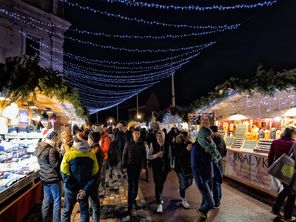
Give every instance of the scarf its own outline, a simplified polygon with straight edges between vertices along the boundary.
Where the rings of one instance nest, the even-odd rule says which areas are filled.
[[[213,140],[211,143],[207,140],[205,139],[207,138],[198,137],[197,141],[205,150],[207,152],[211,155],[212,159],[212,160],[214,163],[218,163],[218,162],[221,158],[221,156],[217,149],[216,145]]]

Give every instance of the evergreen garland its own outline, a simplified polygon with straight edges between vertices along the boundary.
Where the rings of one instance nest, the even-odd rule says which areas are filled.
[[[208,107],[218,103],[224,99],[236,93],[245,93],[252,96],[254,92],[258,92],[264,95],[272,96],[278,91],[285,90],[292,87],[295,89],[296,87],[296,69],[288,71],[276,72],[270,69],[268,70],[263,69],[262,66],[258,66],[256,77],[250,79],[246,79],[236,78],[232,77],[221,85],[217,86],[214,92],[210,92],[207,97],[202,97],[191,104],[193,109],[199,109]]]
[[[5,64],[0,64],[0,92],[4,93],[5,96],[11,98],[13,102],[19,99],[26,101],[30,96],[31,92],[36,99],[36,94],[38,91],[42,93],[46,96],[50,98],[56,97],[61,103],[65,100],[71,103],[74,107],[77,115],[83,118],[88,118],[88,112],[83,106],[82,102],[79,98],[78,92],[73,88],[69,86],[63,81],[61,77],[61,73],[50,68],[43,68],[39,66],[39,57],[34,57],[24,56],[22,57],[11,57],[7,58]]]

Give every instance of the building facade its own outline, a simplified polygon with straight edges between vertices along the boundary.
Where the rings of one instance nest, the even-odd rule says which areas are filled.
[[[64,7],[62,2],[58,0],[0,0],[0,63],[4,63],[7,57],[21,56],[24,55],[39,56],[40,60],[40,65],[44,67],[49,67],[61,71],[63,70],[63,56],[64,32],[70,27],[70,23],[63,18],[64,11]]]

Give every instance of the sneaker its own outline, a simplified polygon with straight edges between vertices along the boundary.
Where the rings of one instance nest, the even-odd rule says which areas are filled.
[[[163,205],[161,204],[159,204],[156,212],[159,213],[163,213]]]
[[[282,221],[287,222],[295,222],[296,221],[296,217],[292,216],[293,217],[289,218],[284,217],[282,220]]]
[[[217,203],[216,206],[215,204],[213,208],[215,209],[219,209],[220,207],[219,203],[218,205]]]
[[[164,203],[164,201],[162,199],[161,202],[162,206]]]
[[[190,207],[190,206],[186,199],[184,198],[182,198],[182,205],[185,209],[189,209]]]
[[[204,212],[199,211],[199,221],[205,221],[207,218],[207,214],[203,213]]]
[[[127,216],[122,219],[122,222],[126,222],[131,221],[131,219],[130,215]]]

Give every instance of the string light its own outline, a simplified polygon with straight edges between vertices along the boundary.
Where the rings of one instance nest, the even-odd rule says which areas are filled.
[[[69,36],[65,36],[66,39],[77,42],[81,44],[88,45],[93,47],[97,47],[105,49],[107,49],[124,52],[137,53],[161,53],[174,52],[190,50],[203,47],[205,44],[200,45],[192,46],[177,48],[159,49],[133,49],[121,47],[116,47],[107,45],[103,45],[91,42],[92,41],[86,41],[75,38]]]
[[[132,53],[158,53],[163,52],[161,53],[173,52],[184,51],[199,48],[201,48],[208,44],[204,44],[193,46],[177,48],[161,49],[132,49],[126,48],[116,47],[105,45],[95,44],[89,41],[85,41],[77,39],[75,40],[80,43],[90,45],[96,47],[100,47],[106,49],[114,50],[122,52],[124,51]],[[43,46],[46,48],[52,49],[54,51],[63,54],[63,52],[62,51],[42,43],[39,44]],[[19,31],[22,35],[29,39],[33,41],[37,41],[35,39],[29,36],[27,36],[25,32]],[[76,38],[68,37],[68,39],[74,39]],[[210,44],[214,44],[214,42],[210,42],[212,43],[207,43]]]
[[[267,1],[261,2],[254,4],[248,4],[250,5],[244,4],[238,4],[231,6],[214,5],[212,6],[199,6],[195,5],[183,6],[169,5],[165,5],[154,3],[141,2],[132,0],[133,1],[127,0],[104,0],[105,2],[112,3],[120,3],[129,6],[137,7],[152,8],[168,10],[190,11],[211,11],[215,10],[220,11],[230,10],[241,9],[254,9],[252,8],[271,6],[277,2],[278,1]]]
[[[88,75],[90,74],[99,77],[107,78],[108,80],[116,78],[119,81],[125,79],[127,79],[124,81],[129,81],[134,79],[135,78],[139,79],[144,80],[144,78],[153,76],[158,75],[164,71],[159,69],[163,69],[167,67],[173,67],[176,65],[184,65],[190,60],[200,54],[198,52],[197,54],[175,62],[168,63],[162,66],[159,66],[148,69],[143,69],[136,71],[131,71],[127,70],[123,71],[114,71],[100,70],[89,67],[81,66],[80,65],[68,62],[64,62],[66,71],[73,71],[70,73],[74,73],[77,72],[83,74],[83,73]],[[47,56],[47,57],[42,56],[41,58],[43,58],[48,64],[52,64],[51,63],[47,58],[49,58],[53,61],[56,61],[55,66],[57,67],[61,67],[62,62],[57,59],[52,57],[49,53],[42,52],[42,51],[37,49],[33,46],[31,47],[35,49],[35,50],[39,52],[39,54]],[[122,74],[141,73],[143,74],[133,75],[122,75],[118,76],[112,75],[106,75],[102,73]],[[156,70],[161,70],[157,72],[150,72]],[[143,72],[147,72],[148,73],[143,73]]]
[[[108,13],[110,12],[103,11],[89,7],[90,6],[83,6],[77,3],[73,3],[67,0],[61,0],[59,1],[63,2],[72,7],[76,7],[82,10],[88,11],[97,14],[105,15],[105,16],[117,18],[127,21],[135,22],[143,24],[152,25],[157,25],[166,27],[183,28],[202,29],[222,29],[228,27],[234,27],[238,25],[239,24],[229,25],[212,25],[198,26],[183,24],[175,24],[153,21],[143,20],[145,19],[132,18],[118,14]]]
[[[77,33],[85,35],[85,34],[90,35],[99,36],[107,38],[131,39],[138,39],[142,40],[147,39],[159,40],[166,39],[174,39],[190,37],[198,37],[200,36],[213,34],[226,31],[229,30],[234,30],[236,29],[241,25],[237,24],[236,25],[222,28],[220,29],[215,29],[212,31],[208,31],[193,33],[176,35],[174,34],[163,35],[159,36],[149,35],[127,35],[109,34],[102,32],[91,32],[86,30],[82,30],[75,28],[69,28],[69,30]],[[57,32],[52,31],[53,28],[57,28],[61,29],[64,31],[66,30],[65,26],[64,28],[58,25],[56,26],[50,23],[46,23],[38,21],[31,17],[21,15],[17,13],[6,11],[8,10],[2,9],[0,7],[0,13],[4,14],[17,20],[21,22],[29,25],[45,32],[58,36],[62,38],[68,38],[68,36],[64,36],[64,34]],[[48,28],[44,28],[37,25],[47,26],[46,27]],[[72,41],[77,41],[76,39],[72,39]],[[35,24],[37,23],[38,25]]]
[[[238,29],[240,25],[239,24],[235,24],[234,26],[225,27],[220,29],[219,28],[212,31],[199,32],[195,33],[183,34],[175,35],[177,34],[170,34],[157,36],[153,35],[125,35],[113,34],[109,34],[102,32],[92,32],[85,30],[81,30],[74,28],[70,28],[69,30],[80,34],[84,34],[96,36],[101,36],[107,38],[129,39],[138,39],[142,40],[149,39],[156,40],[175,39],[193,37],[197,37],[205,35],[209,35],[229,30],[233,30]]]

